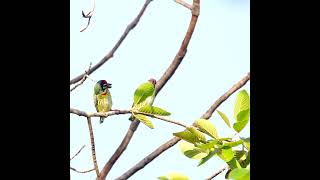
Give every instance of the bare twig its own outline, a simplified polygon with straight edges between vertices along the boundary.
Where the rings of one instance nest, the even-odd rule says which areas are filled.
[[[92,155],[94,166],[95,172],[96,170],[97,177],[99,177],[99,171],[97,162],[96,157],[95,146],[94,139],[93,130],[92,126],[91,119],[89,116],[87,119],[88,125],[90,136],[91,148],[92,146],[91,150],[92,148]]]
[[[141,114],[151,117],[161,120],[171,123],[187,128],[189,126],[185,124],[180,121],[174,120],[168,117],[164,116],[155,115],[147,113],[140,112],[136,111],[134,111],[134,113]]]
[[[211,176],[207,178],[206,179],[206,180],[210,180],[214,178],[228,168],[226,167],[225,167],[221,169],[215,173]]]
[[[158,94],[163,87],[165,85],[175,72],[178,67],[182,61],[187,51],[187,47],[189,43],[195,28],[199,13],[199,0],[194,0],[194,4],[192,11],[192,15],[188,29],[183,41],[180,47],[178,52],[170,65],[159,80],[156,85],[156,95]],[[106,164],[101,172],[101,179],[105,179],[106,177],[113,165],[125,150],[129,143],[135,131],[131,131],[133,132],[129,134],[130,128],[138,129],[137,128],[139,124],[139,120],[138,123],[136,120],[132,122],[128,131],[122,142],[116,151]],[[124,140],[129,140],[127,141]]]
[[[173,146],[181,140],[180,138],[174,137],[171,139],[163,144],[155,150],[150,154],[144,158],[131,168],[123,174],[116,179],[118,180],[127,179],[137,172],[138,171],[143,168],[153,160],[165,151]],[[232,94],[245,85],[246,83],[250,78],[250,73],[247,73],[249,74],[242,79],[235,85],[217,100],[202,117],[202,118],[206,119],[210,118],[215,109],[220,106],[220,104],[224,101]]]
[[[137,16],[126,28],[124,32],[118,41],[109,53],[104,57],[95,65],[92,67],[88,73],[88,75],[89,75],[100,67],[111,58],[112,58],[115,52],[119,47],[123,41],[129,33],[138,23],[141,17],[144,13],[147,7],[152,0],[146,0],[145,3]],[[81,80],[85,74],[81,74],[70,81],[70,85],[75,83]]]
[[[85,146],[84,144],[77,153],[71,158],[70,157],[70,161],[80,153],[81,151]]]
[[[85,27],[81,30],[79,31],[82,32],[85,30],[86,30],[90,23],[91,19],[91,18],[93,15],[95,8],[95,0],[93,0],[93,9],[87,13],[87,14],[86,16],[82,10],[82,15],[84,18],[88,18],[88,21],[86,27]]]
[[[192,5],[191,5],[187,3],[182,0],[175,0],[175,2],[191,10],[192,10]]]
[[[94,168],[93,168],[89,170],[81,171],[77,170],[74,168],[70,167],[70,169],[78,173],[87,173],[92,171],[96,169]]]
[[[88,70],[85,71],[85,77],[84,75],[80,82],[75,85],[70,91],[70,92],[74,90],[76,88],[82,84],[83,84],[83,82],[90,76],[87,75],[90,70],[92,64],[91,61],[88,69]]]

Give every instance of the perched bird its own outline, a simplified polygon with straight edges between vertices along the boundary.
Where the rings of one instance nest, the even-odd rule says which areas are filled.
[[[139,108],[148,105],[152,105],[155,97],[155,86],[157,82],[155,79],[152,78],[148,80],[148,82],[143,83],[135,90],[134,95],[134,102],[132,107],[135,108]],[[129,120],[133,120],[133,119],[132,115],[129,119]]]
[[[96,108],[97,112],[107,112],[111,110],[112,104],[112,100],[111,95],[108,88],[112,88],[111,87],[112,84],[109,83],[105,80],[101,80],[97,82],[94,87],[94,94],[93,96],[95,108]],[[103,123],[104,119],[104,117],[100,117],[100,123]]]

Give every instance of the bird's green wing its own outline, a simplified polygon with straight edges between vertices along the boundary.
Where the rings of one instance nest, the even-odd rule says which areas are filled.
[[[94,87],[94,94],[97,95],[99,94],[100,90],[100,86],[97,82]]]
[[[99,112],[98,107],[98,102],[97,97],[98,99],[97,95],[93,95],[94,104],[97,112]]]
[[[148,82],[141,84],[136,90],[134,94],[134,105],[140,104],[140,103],[144,101],[150,96],[154,95],[155,89],[154,85],[152,83]]]

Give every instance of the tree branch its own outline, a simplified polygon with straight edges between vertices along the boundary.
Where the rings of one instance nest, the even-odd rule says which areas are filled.
[[[182,61],[187,51],[187,47],[189,43],[195,28],[199,13],[194,13],[194,10],[192,10],[192,15],[188,29],[183,41],[180,47],[178,52],[170,65],[159,80],[156,85],[156,95],[158,94],[163,87],[172,76]],[[130,128],[137,129],[138,125],[139,125],[139,121],[137,122],[136,120],[132,122],[128,131],[122,142],[116,151],[106,164],[102,171],[101,172],[101,179],[105,179],[110,170],[113,165],[125,150],[129,143],[134,133],[134,131],[131,132],[133,133],[128,133],[130,132]],[[199,12],[199,0],[194,0],[193,2],[195,6],[192,8],[195,8],[196,12]]]
[[[89,169],[91,170],[79,171],[74,168],[70,167],[70,169],[78,173],[87,173],[92,171],[96,169],[95,168]]]
[[[70,92],[71,92],[76,88],[82,84],[83,84],[83,82],[87,79],[88,75],[88,73],[90,70],[92,64],[91,61],[89,67],[87,71],[85,71],[85,74],[80,82],[76,84],[73,88],[71,88]]]
[[[85,146],[84,144],[77,153],[71,158],[70,157],[70,161],[80,153],[81,151]]]
[[[99,171],[97,162],[96,157],[95,146],[94,139],[93,130],[91,122],[91,118],[89,116],[87,119],[89,131],[90,133],[90,139],[92,150],[92,155],[94,166],[95,172],[96,170],[97,177],[99,177]]]
[[[192,6],[191,5],[187,3],[182,0],[175,0],[175,2],[189,9],[190,10],[192,10]]]
[[[132,29],[137,25],[141,17],[145,11],[147,7],[152,0],[146,0],[145,3],[140,11],[138,15],[126,28],[124,32],[118,41],[109,53],[98,62],[97,64],[92,67],[88,73],[88,75],[89,75],[100,67],[111,58],[112,58],[115,52]],[[70,81],[70,85],[75,83],[81,80],[85,74],[81,74]]]
[[[214,178],[225,170],[226,170],[227,167],[225,167],[219,170],[219,171],[215,173],[211,176],[207,178],[206,179],[206,180],[210,180]]]
[[[125,136],[120,145],[112,156],[109,160],[105,165],[101,172],[100,173],[100,179],[105,179],[110,170],[114,164],[122,154],[125,150],[138,126],[138,124],[141,122],[137,120],[134,120],[130,125],[130,126]]]
[[[230,89],[217,100],[214,103],[207,111],[207,112],[202,115],[201,118],[204,119],[209,119],[212,115],[215,110],[230,96],[236,91],[246,84],[249,79],[250,81],[250,72],[248,72],[248,74],[242,79],[237,83]]]
[[[105,113],[101,112],[99,113],[97,112],[89,113],[79,110],[72,108],[70,108],[70,113],[71,113],[75,114],[79,116],[83,116],[88,118],[89,117],[106,117],[114,115],[123,114],[127,114],[132,113],[128,110],[120,110],[110,111]]]
[[[147,156],[140,161],[130,169],[116,179],[118,180],[127,179],[137,172],[138,171],[143,168],[153,160],[165,151],[173,146],[181,140],[180,138],[174,137],[171,139],[163,144]],[[215,109],[220,106],[222,102],[223,102],[235,92],[246,84],[246,83],[250,78],[250,73],[248,73],[248,74],[223,95],[213,104],[205,114],[201,116],[204,120],[210,118]]]

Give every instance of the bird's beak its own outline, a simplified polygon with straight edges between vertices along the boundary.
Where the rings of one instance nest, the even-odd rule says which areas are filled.
[[[112,84],[111,83],[107,83],[107,87],[110,88],[112,87]]]

